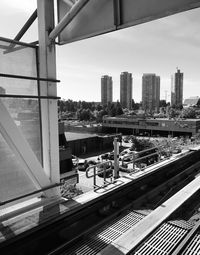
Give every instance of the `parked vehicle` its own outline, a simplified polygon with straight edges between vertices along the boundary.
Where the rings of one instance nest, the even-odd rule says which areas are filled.
[[[182,150],[179,148],[177,148],[173,150],[172,153],[175,154],[181,153]]]
[[[106,154],[102,154],[100,157],[103,159],[108,159],[109,153],[104,153]]]
[[[108,159],[110,160],[114,160],[114,152],[110,152],[108,155]]]
[[[88,162],[86,161],[88,160],[80,159],[79,158],[78,166],[78,170],[81,171],[86,171],[86,170],[89,166]]]
[[[96,165],[97,163],[97,162],[93,160],[89,160],[88,163],[90,165]]]
[[[72,159],[73,167],[76,167],[77,166],[79,161],[78,159],[79,158],[74,155],[72,155]]]
[[[129,155],[125,155],[122,160],[125,162],[128,162],[132,160],[132,157]]]
[[[128,137],[124,137],[123,140],[124,143],[128,143],[129,142],[129,138]]]

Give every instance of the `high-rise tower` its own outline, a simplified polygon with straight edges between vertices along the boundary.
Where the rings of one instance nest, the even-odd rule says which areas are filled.
[[[171,76],[171,105],[179,105],[179,106],[183,104],[183,72],[182,74],[178,68],[177,67],[177,72]]]
[[[108,76],[109,75],[105,75],[101,77],[101,101],[102,105],[106,105],[108,102],[112,102],[113,98],[113,90],[112,85],[113,87],[112,77]]]
[[[122,72],[120,76],[120,101],[122,108],[132,109],[132,74],[127,72]]]
[[[142,81],[142,104],[143,110],[144,110],[148,112],[157,112],[159,111],[160,93],[160,77],[155,74],[143,74]]]

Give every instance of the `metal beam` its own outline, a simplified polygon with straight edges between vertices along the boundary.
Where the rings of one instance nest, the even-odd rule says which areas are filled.
[[[24,25],[15,37],[14,39],[15,41],[19,41],[23,36],[35,20],[37,17],[37,9],[36,9]],[[6,53],[10,53],[10,50],[14,48],[16,44],[12,43],[8,46],[8,48],[4,53],[4,54]]]
[[[52,41],[56,39],[56,38],[59,34],[73,19],[81,10],[89,1],[90,0],[80,0],[74,4],[70,10],[63,18],[58,24],[51,32],[49,35],[49,40]]]
[[[71,0],[62,0],[71,7],[74,5],[74,2]]]
[[[37,9],[36,9],[24,25],[15,37],[14,40],[19,41],[29,28],[35,20],[37,17]]]
[[[41,111],[42,133],[43,162],[44,171],[53,183],[57,183],[60,181],[59,164],[59,155],[58,132],[58,123],[57,104],[57,100],[50,99],[48,100],[41,100]],[[56,66],[55,49],[55,45],[50,45],[49,47],[48,31],[54,29],[54,0],[37,0],[38,20],[39,44],[39,76],[47,79],[51,79],[56,80]],[[53,97],[57,97],[57,85],[55,82],[47,81],[40,81],[40,96]],[[54,188],[55,194],[60,195],[60,188]]]
[[[116,27],[117,28],[120,24],[121,26],[121,20],[120,5],[120,0],[113,0],[113,4],[114,20],[114,24]]]

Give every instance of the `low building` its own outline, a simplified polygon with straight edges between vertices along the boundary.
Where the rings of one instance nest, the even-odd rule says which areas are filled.
[[[72,156],[71,149],[68,142],[67,141],[64,132],[64,124],[63,122],[59,122],[59,153],[60,171],[60,177],[61,183],[63,180],[65,184],[63,185],[74,185],[79,182],[79,178],[77,169],[75,168],[72,160]]]
[[[114,134],[106,135],[102,134],[102,135],[93,134],[81,133],[69,132],[65,132],[65,136],[69,146],[71,148],[72,154],[77,156],[98,152],[100,155],[101,151],[113,149],[113,142],[114,138],[119,135]]]
[[[107,132],[119,132],[137,135],[146,135],[151,136],[155,135],[168,136],[168,135],[177,136],[184,135],[193,136],[200,132],[200,119],[176,119],[178,120],[172,119],[161,118],[163,119],[155,118],[154,120],[153,118],[149,119],[141,118],[114,117],[104,117],[103,122],[103,130]]]
[[[85,133],[102,133],[102,125],[98,123],[88,123],[77,121],[69,121],[69,120],[64,122],[65,130],[66,132]]]
[[[198,96],[193,97],[187,98],[184,100],[183,107],[188,107],[195,106],[199,105],[200,99]]]

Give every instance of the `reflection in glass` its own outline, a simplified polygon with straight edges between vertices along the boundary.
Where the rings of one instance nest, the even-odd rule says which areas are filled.
[[[1,134],[0,137],[0,201],[5,201],[26,194],[35,190],[37,189],[34,186],[34,185],[25,172],[22,168],[18,161],[3,138]]]
[[[36,155],[39,161],[41,162],[41,144],[40,123],[40,116],[38,99],[33,99],[5,98],[0,99],[2,100],[18,128],[20,128],[24,136],[27,140],[30,146]]]

